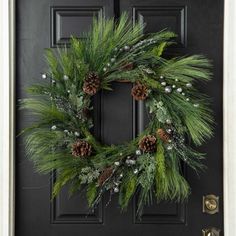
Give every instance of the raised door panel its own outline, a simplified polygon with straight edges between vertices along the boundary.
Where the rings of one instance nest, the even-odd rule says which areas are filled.
[[[209,168],[205,173],[201,173],[201,179],[192,171],[186,170],[185,174],[192,188],[192,193],[188,201],[184,204],[167,203],[155,204],[145,208],[141,220],[134,217],[134,222],[140,224],[144,227],[149,226],[150,230],[155,228],[159,232],[164,235],[200,235],[201,229],[208,226],[210,224],[222,227],[222,213],[211,217],[202,213],[201,199],[203,195],[212,192],[222,196],[222,118],[222,34],[222,9],[223,1],[210,1],[164,0],[149,0],[145,1],[137,0],[120,0],[120,10],[128,12],[132,20],[146,23],[146,28],[144,33],[152,33],[166,28],[173,31],[177,34],[177,44],[172,46],[167,52],[167,56],[178,53],[178,55],[188,54],[202,54],[211,59],[214,65],[214,82],[202,87],[202,91],[214,98],[214,103],[213,108],[217,118],[217,129],[215,132],[215,137],[210,141],[208,145],[203,146],[200,150],[207,153],[207,159],[206,164]],[[142,131],[147,123],[148,119],[143,102],[137,104],[138,124],[138,132]],[[217,178],[219,184],[215,184]],[[136,207],[136,203],[134,199],[134,207]]]
[[[54,48],[68,44],[71,35],[83,39],[83,32],[89,31],[93,17],[103,16],[112,18],[114,10],[113,2],[109,0],[101,0],[97,1],[93,0],[79,1],[76,0],[34,1],[23,0],[18,2],[16,7],[17,17],[17,71],[17,98],[25,97],[25,93],[24,88],[29,85],[38,81],[40,84],[40,74],[46,70],[46,65],[43,56],[44,48]],[[65,231],[72,235],[76,235],[79,227],[89,233],[97,231],[92,228],[88,228],[82,227],[83,224],[97,227],[103,223],[104,218],[103,203],[101,203],[95,211],[91,212],[88,208],[85,195],[83,191],[72,197],[69,196],[67,187],[66,186],[56,199],[51,200],[52,185],[56,177],[56,172],[49,176],[41,176],[36,173],[32,164],[27,158],[23,150],[23,141],[21,137],[17,141],[16,147],[18,151],[16,165],[16,190],[17,194],[16,203],[16,229],[17,235],[58,235],[65,235]],[[99,139],[101,129],[100,120],[101,110],[100,105],[100,96],[96,97],[94,102],[95,106],[94,112],[95,124],[94,133]],[[27,123],[32,121],[32,118],[21,112],[17,112],[17,134]],[[74,225],[71,229],[69,225]],[[38,58],[33,61],[32,58]]]
[[[86,196],[83,191],[82,191],[75,195],[70,197],[69,196],[68,191],[69,193],[69,187],[65,187],[61,192],[51,203],[51,224],[102,224],[103,222],[103,202],[101,202],[97,208],[93,211],[90,210],[87,203]]]
[[[166,29],[173,31],[178,35],[177,39],[177,43],[173,48],[182,48],[186,47],[187,33],[187,17],[187,6],[163,5],[156,4],[152,6],[148,2],[140,4],[138,4],[134,1],[121,1],[121,9],[128,12],[133,20],[133,21],[143,23],[145,24],[145,34],[157,32]],[[186,204],[182,204],[165,202],[157,204],[153,203],[153,205],[145,208],[140,218],[134,215],[134,223],[139,224],[186,224]],[[148,118],[144,102],[136,102],[136,107],[137,125],[136,134],[142,132],[145,128],[148,122]],[[133,206],[134,213],[137,209],[137,204],[135,197]]]
[[[185,225],[187,220],[186,217],[187,217],[186,212],[186,205],[184,204],[175,204],[167,202],[157,203],[155,203],[155,197],[154,197],[152,205],[148,206],[145,207],[142,213],[141,217],[139,217],[134,214],[134,223],[137,224],[170,224],[168,225],[175,224],[181,224]],[[136,201],[134,199],[134,205],[136,205]],[[136,207],[134,207],[134,210],[136,210]]]
[[[142,6],[132,6],[132,16],[135,21],[146,24],[145,31],[144,33],[151,33],[160,31],[164,29],[170,30],[176,33],[177,37],[176,39],[177,43],[176,47],[186,47],[187,41],[187,6],[151,6],[146,5]]]
[[[104,7],[100,6],[94,7],[96,6],[52,6],[51,9],[51,46],[54,47],[61,45],[67,44],[71,36],[74,36],[82,39],[85,37],[84,33],[88,31],[94,18],[105,16],[105,12]]]
[[[51,29],[50,27],[51,32],[50,37],[51,47],[65,46],[69,46],[69,41],[71,36],[77,37],[82,40],[86,37],[86,32],[91,29],[91,25],[94,18],[110,16],[111,9],[108,8],[106,4],[97,3],[92,5],[86,4],[84,1],[83,4],[65,5],[57,5],[51,6]],[[71,197],[69,195],[69,188],[65,187],[51,203],[51,224],[103,224],[104,212],[103,200],[94,211],[90,210],[87,204],[85,191],[82,190],[78,193]],[[117,140],[117,136],[105,135],[105,139],[103,133],[114,134],[108,130],[114,128],[113,123],[109,125],[109,121],[108,114],[114,114],[114,112],[110,112],[109,108],[107,108],[110,104],[104,104],[108,101],[111,101],[111,99],[102,98],[105,96],[101,93],[93,98],[94,109],[93,113],[94,123],[93,133],[98,139],[106,140],[108,143],[113,142],[111,136]],[[56,173],[54,173],[54,182],[56,178]],[[126,134],[125,131],[123,136]]]

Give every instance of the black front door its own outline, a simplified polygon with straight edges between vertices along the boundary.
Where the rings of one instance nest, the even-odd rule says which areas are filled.
[[[199,177],[187,168],[186,175],[192,187],[192,194],[187,204],[163,203],[145,208],[141,220],[135,217],[136,206],[135,197],[125,213],[120,213],[115,197],[107,207],[108,196],[104,197],[103,201],[95,212],[89,214],[85,197],[83,192],[71,198],[68,197],[66,187],[55,200],[51,201],[51,190],[53,178],[35,173],[31,162],[25,158],[23,139],[18,138],[16,148],[16,236],[75,236],[79,235],[94,236],[123,235],[152,236],[156,235],[179,236],[202,236],[202,229],[212,226],[220,229],[223,236],[222,150],[222,82],[223,0],[120,0],[18,0],[16,14],[17,23],[16,42],[17,48],[16,69],[17,99],[25,96],[24,87],[40,79],[40,73],[46,70],[46,66],[43,56],[45,48],[54,48],[66,44],[71,34],[82,38],[82,32],[88,29],[92,21],[93,16],[118,17],[124,11],[128,12],[132,20],[147,22],[146,33],[158,31],[166,27],[178,33],[177,44],[168,51],[169,54],[204,54],[213,61],[214,80],[202,89],[213,98],[213,107],[217,125],[214,138],[200,150],[207,153],[206,165],[209,169]],[[135,104],[131,98],[130,93],[131,84],[115,83],[113,93],[103,92],[95,100],[95,132],[104,143],[121,143],[132,138],[142,130],[147,120],[141,104]],[[220,197],[220,212],[214,215],[202,214],[202,196],[211,193]],[[31,120],[21,112],[17,112],[17,132]]]

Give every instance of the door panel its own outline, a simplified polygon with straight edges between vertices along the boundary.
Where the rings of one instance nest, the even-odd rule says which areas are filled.
[[[83,39],[82,33],[90,28],[93,17],[101,16],[108,17],[112,17],[114,9],[112,1],[106,0],[94,1],[96,0],[76,1],[47,1],[49,0],[36,1],[22,0],[17,2],[17,8],[16,12],[17,22],[17,36],[16,41],[17,45],[17,97],[21,98],[25,96],[24,87],[35,82],[40,82],[40,73],[43,73],[46,69],[45,61],[43,57],[44,49],[49,47],[54,48],[68,44],[71,34]],[[94,235],[99,230],[98,226],[103,223],[104,211],[101,204],[94,212],[89,212],[84,192],[69,198],[68,193],[68,189],[65,188],[56,199],[51,200],[51,189],[56,177],[56,172],[49,176],[41,176],[35,173],[32,163],[28,161],[23,150],[23,139],[17,139],[16,180],[16,235],[40,235],[38,236],[47,235],[76,235],[78,231]],[[99,138],[101,133],[100,118],[100,103],[101,98],[98,96],[94,102],[95,106],[94,113],[95,124],[94,133]],[[23,112],[17,112],[17,133],[32,119]]]
[[[89,211],[83,190],[76,195],[70,198],[66,186],[56,199],[51,200],[51,189],[56,177],[56,172],[49,176],[41,176],[35,172],[32,164],[25,156],[23,139],[18,137],[16,148],[16,236],[56,236],[73,235],[105,236],[111,234],[115,236],[125,235],[152,236],[156,235],[179,236],[195,236],[202,235],[201,230],[209,226],[214,226],[223,230],[222,157],[222,66],[223,0],[143,0],[42,0],[19,0],[17,4],[16,14],[17,24],[16,42],[17,48],[17,81],[17,99],[25,96],[24,87],[35,82],[40,82],[40,74],[46,70],[46,65],[43,58],[44,48],[54,48],[68,44],[69,36],[74,35],[83,39],[82,32],[89,29],[93,17],[101,16],[108,17],[113,16],[117,17],[124,11],[128,12],[132,20],[146,23],[145,33],[152,33],[167,28],[178,33],[177,44],[172,46],[166,53],[166,55],[202,53],[213,61],[214,80],[201,89],[213,98],[213,107],[216,119],[215,137],[200,150],[207,153],[207,159],[205,163],[209,169],[199,177],[193,172],[186,170],[185,174],[192,187],[192,195],[187,203],[181,204],[165,202],[146,207],[140,220],[136,215],[136,196],[125,213],[120,213],[116,195],[110,200],[108,195],[104,196],[102,202],[94,212]],[[93,131],[95,136],[103,142],[109,144],[118,144],[132,139],[143,130],[148,121],[143,102],[134,102],[130,95],[131,84],[119,83],[113,83],[113,92],[102,92],[94,97],[94,126]],[[202,196],[209,193],[213,193],[220,196],[220,213],[213,215],[202,214]],[[17,133],[33,119],[22,111],[17,113]]]
[[[69,41],[71,35],[76,36],[81,39],[84,37],[82,32],[86,32],[89,29],[93,19],[92,17],[105,16],[105,11],[104,6],[96,6],[98,7],[90,6],[78,6],[51,6],[51,47],[55,47],[58,46],[63,45]]]
[[[186,47],[187,26],[186,21],[187,14],[187,10],[186,6],[167,6],[169,5],[160,6],[154,5],[156,6],[151,6],[147,4],[148,5],[140,6],[136,5],[132,7],[132,13],[133,19],[140,22],[140,23],[144,23],[146,24],[145,33],[150,33],[157,32],[166,28],[167,28],[172,31],[173,31],[178,35],[176,40],[177,42],[177,47]]]
[[[95,211],[91,212],[88,207],[85,194],[82,192],[73,196],[72,195],[69,199],[68,193],[69,189],[65,187],[59,195],[52,201],[50,206],[51,210],[51,224],[85,224],[83,223],[90,224],[102,224],[103,222],[103,214],[102,203],[99,205]]]
[[[215,225],[222,229],[223,214],[222,207],[223,200],[222,187],[222,81],[222,53],[223,1],[189,1],[185,0],[177,1],[173,0],[161,1],[150,0],[146,1],[132,0],[120,0],[120,7],[121,11],[128,11],[132,19],[146,23],[146,33],[151,33],[166,28],[171,30],[178,34],[177,40],[177,44],[169,50],[167,54],[173,55],[178,52],[180,54],[203,54],[212,60],[213,66],[213,81],[201,89],[213,98],[213,107],[216,118],[217,125],[215,129],[215,136],[208,144],[201,148],[202,151],[207,153],[207,159],[205,163],[208,167],[207,173],[202,173],[200,180],[192,171],[187,173],[187,178],[192,188],[192,194],[186,207],[176,204],[178,208],[182,209],[183,215],[186,215],[186,219],[184,228],[179,227],[175,227],[173,233],[168,235],[186,235],[182,232],[187,232],[191,235],[200,235],[200,229],[211,225]],[[205,215],[201,213],[201,197],[208,193],[214,193],[221,197],[221,213],[213,216]],[[168,230],[168,226],[159,226],[158,232],[165,234]],[[160,213],[159,209],[152,209],[155,213],[151,213],[151,219]],[[148,121],[143,111],[138,114],[143,114],[144,126]],[[167,218],[166,223],[173,226],[173,222]],[[146,221],[142,217],[142,222]],[[176,207],[173,203],[172,208]],[[194,229],[198,228],[198,232]]]

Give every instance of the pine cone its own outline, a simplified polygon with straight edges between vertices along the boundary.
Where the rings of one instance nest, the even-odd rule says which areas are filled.
[[[147,98],[148,92],[147,87],[139,83],[137,84],[132,88],[131,93],[131,94],[135,100],[143,100]]]
[[[170,136],[167,132],[166,133],[164,129],[158,129],[156,133],[157,133],[157,134],[160,138],[162,141],[167,142],[170,140]]]
[[[100,87],[101,82],[99,77],[98,76],[95,72],[90,72],[84,82],[83,87],[83,91],[87,94],[92,95],[96,94]]]
[[[85,158],[91,155],[92,151],[92,147],[87,141],[81,140],[77,140],[77,142],[73,144],[72,149],[72,154],[73,156],[78,157],[78,156],[82,158]]]
[[[155,152],[157,147],[156,142],[157,141],[155,136],[151,135],[147,135],[145,136],[141,139],[139,143],[139,147],[142,151],[147,152]]]
[[[100,175],[98,179],[98,182],[99,186],[102,186],[107,179],[111,177],[113,173],[113,168],[111,167],[107,167],[109,168],[104,169],[102,173]]]

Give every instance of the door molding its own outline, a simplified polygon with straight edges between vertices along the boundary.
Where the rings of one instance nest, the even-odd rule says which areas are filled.
[[[0,236],[14,236],[14,207],[15,203],[14,198],[14,142],[15,136],[14,132],[15,106],[14,100],[15,88],[15,25],[15,0],[5,0],[0,2],[0,217],[1,221],[0,228]],[[236,55],[236,4],[235,0],[225,0],[224,19],[224,58],[223,105],[224,127],[224,187],[224,235],[229,236],[236,235],[236,203],[235,199],[236,187],[236,123]]]

